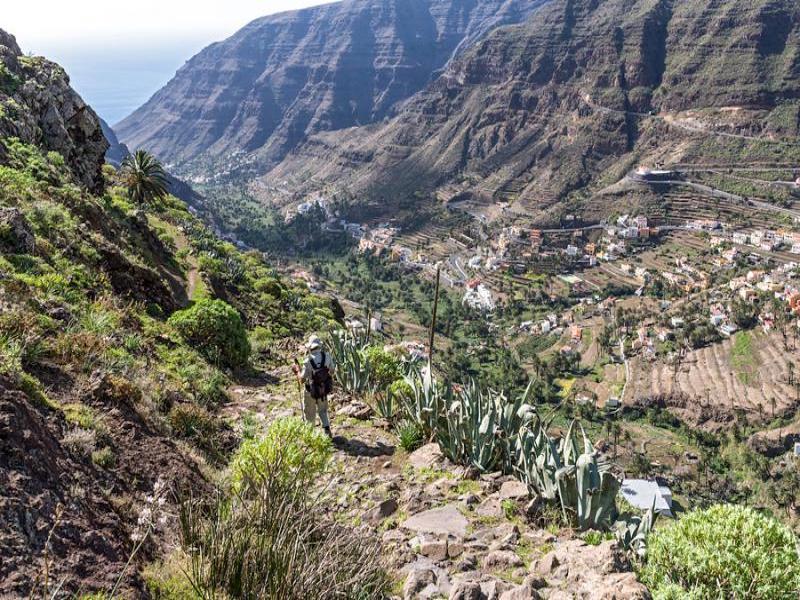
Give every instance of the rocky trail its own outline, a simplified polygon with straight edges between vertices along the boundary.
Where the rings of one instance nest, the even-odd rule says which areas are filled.
[[[637,581],[627,558],[617,549],[615,540],[593,539],[595,546],[578,537],[573,530],[559,527],[559,514],[550,513],[531,497],[523,484],[500,473],[476,475],[444,458],[436,444],[427,444],[409,454],[399,447],[396,438],[366,403],[336,393],[330,405],[336,452],[329,474],[318,486],[332,498],[339,518],[355,527],[369,528],[370,534],[381,538],[386,569],[395,581],[394,598],[446,598],[464,600],[504,600],[584,598],[628,600],[650,598],[647,589]],[[276,418],[300,414],[299,392],[294,386],[287,366],[268,373],[269,384],[237,385],[230,390],[231,402],[222,412],[235,428],[241,429],[243,421],[253,418],[265,427]]]

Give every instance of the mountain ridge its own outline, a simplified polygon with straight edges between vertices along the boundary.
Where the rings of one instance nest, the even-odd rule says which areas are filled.
[[[142,107],[113,127],[122,141],[132,148],[146,147],[180,170],[179,174],[212,166],[218,172],[231,170],[258,171],[261,164],[271,165],[310,133],[376,122],[392,114],[397,105],[425,86],[459,49],[484,35],[488,29],[505,23],[518,22],[546,2],[542,0],[475,0],[464,4],[450,0],[423,0],[379,2],[374,0],[351,0],[256,19],[225,41],[212,44],[186,63],[169,83]]]
[[[281,204],[288,201],[268,186],[287,181],[296,196],[330,186],[355,196],[382,197],[434,192],[445,200],[465,192],[488,200],[524,200],[526,212],[550,207],[570,193],[595,183],[605,171],[620,176],[638,163],[653,164],[729,151],[706,148],[717,141],[709,131],[725,131],[746,152],[744,137],[786,138],[796,135],[800,70],[800,10],[790,1],[762,0],[756,3],[711,1],[678,3],[661,0],[557,0],[537,11],[526,24],[500,28],[453,62],[437,80],[407,102],[390,122],[345,131],[314,134],[252,188],[266,202]],[[775,22],[782,23],[778,44],[772,39]]]

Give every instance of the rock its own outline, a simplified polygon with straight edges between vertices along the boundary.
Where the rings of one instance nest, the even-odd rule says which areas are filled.
[[[470,493],[460,496],[459,500],[467,506],[473,506],[479,503],[481,499],[477,495]]]
[[[484,517],[495,518],[499,518],[504,516],[504,512],[502,507],[500,498],[496,496],[492,496],[483,501],[476,511],[477,514]]]
[[[448,554],[447,545],[447,540],[426,540],[421,543],[419,551],[422,555],[427,557],[434,561],[442,561],[446,559]]]
[[[587,600],[650,600],[651,596],[647,588],[642,583],[638,582],[634,573],[618,573],[609,575],[596,584],[585,585],[583,589],[587,594],[586,596]]]
[[[401,525],[401,527],[420,533],[427,533],[451,535],[457,538],[464,538],[469,522],[458,510],[455,505],[449,504],[444,506],[419,513],[404,521]]]
[[[366,420],[374,413],[371,407],[365,403],[360,401],[353,401],[340,408],[337,412],[338,415],[349,417],[360,420]]]
[[[533,563],[531,570],[534,574],[542,575],[543,576],[551,574],[560,564],[555,552],[550,551],[548,554]]]
[[[406,535],[398,529],[391,529],[384,532],[381,539],[382,539],[383,544],[387,545],[405,542],[406,540]]]
[[[434,443],[430,443],[425,445],[411,453],[408,458],[408,462],[416,469],[432,468],[442,463],[444,459],[438,444]]]
[[[6,253],[17,254],[32,254],[35,250],[35,238],[32,230],[28,222],[20,210],[14,207],[0,208],[0,250]]]
[[[513,500],[527,498],[529,493],[527,485],[517,480],[511,480],[513,481],[508,481],[502,484],[499,491],[499,495],[501,499],[511,499]]]
[[[484,597],[479,583],[474,581],[460,581],[453,586],[449,598],[451,600],[482,600]]]
[[[455,569],[456,572],[466,572],[475,570],[477,567],[477,560],[475,556],[471,554],[466,555],[456,564]]]
[[[424,599],[445,596],[449,594],[451,586],[447,572],[428,558],[420,558],[402,569],[408,572],[404,588],[404,598]]]
[[[362,517],[363,521],[373,525],[377,525],[384,519],[395,513],[398,509],[398,504],[396,500],[391,498],[381,502],[374,507],[364,513]]]
[[[497,579],[491,578],[480,583],[482,591],[486,600],[498,600],[503,593],[509,590],[512,586],[505,582]]]
[[[448,557],[452,559],[457,557],[464,553],[464,545],[462,541],[458,540],[448,540],[447,553]]]
[[[530,576],[524,580],[522,584],[512,589],[505,592],[500,596],[500,600],[538,600],[542,597],[537,590],[541,588],[540,584],[541,580],[534,577]]]
[[[524,564],[521,558],[514,552],[506,550],[495,550],[486,555],[483,562],[484,569],[494,570],[498,570],[522,566]]]
[[[432,585],[435,590],[437,578],[433,570],[426,568],[417,568],[410,571],[406,579],[403,589],[403,596],[405,600],[412,600],[421,597],[421,593]]]

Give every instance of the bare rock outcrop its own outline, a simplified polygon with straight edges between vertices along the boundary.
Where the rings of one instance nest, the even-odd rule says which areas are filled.
[[[30,144],[41,145],[46,149],[61,154],[79,184],[93,192],[101,192],[103,187],[102,167],[108,143],[102,132],[99,119],[95,113],[71,87],[69,77],[59,65],[40,57],[31,57],[23,55],[14,37],[5,31],[0,30],[0,137],[15,137]]]

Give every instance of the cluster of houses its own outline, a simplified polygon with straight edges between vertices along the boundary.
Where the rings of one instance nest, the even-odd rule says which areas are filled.
[[[736,231],[731,234],[731,241],[735,244],[741,246],[750,246],[766,251],[774,251],[784,247],[790,252],[794,254],[800,254],[800,232],[794,232],[782,230],[755,230],[751,232],[741,231]]]
[[[488,312],[494,311],[496,307],[496,302],[490,289],[478,279],[473,279],[467,282],[465,289],[465,293],[462,302],[469,307],[479,311]]]
[[[565,330],[562,324],[562,320],[556,313],[550,313],[545,318],[538,322],[532,321],[528,321],[522,322],[519,326],[519,331],[535,335],[554,335],[561,336]]]

